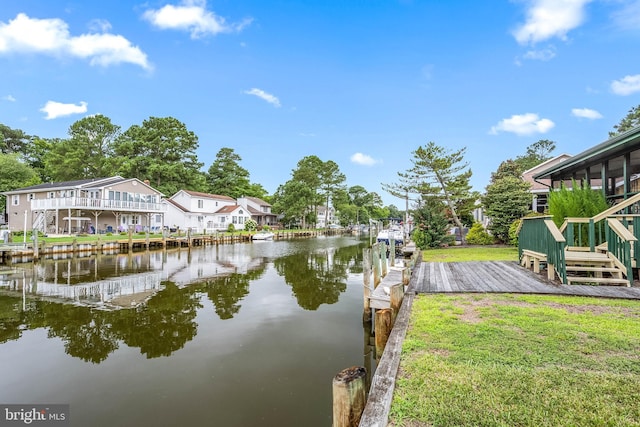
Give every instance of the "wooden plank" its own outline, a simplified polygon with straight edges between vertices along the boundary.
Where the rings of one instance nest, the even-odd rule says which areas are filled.
[[[438,263],[438,270],[440,274],[442,288],[444,292],[452,292],[452,288],[450,283],[449,280],[449,276],[446,268],[445,267],[445,263]]]

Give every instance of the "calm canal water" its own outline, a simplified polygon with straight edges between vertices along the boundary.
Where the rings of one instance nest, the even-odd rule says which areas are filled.
[[[0,271],[0,403],[23,403],[70,404],[72,426],[330,426],[332,406],[331,380],[340,370],[355,365],[371,366],[376,363],[366,354],[362,315],[362,249],[368,243],[349,236],[300,240],[260,242],[178,250],[41,261],[38,265],[16,263],[10,271]],[[136,305],[145,298],[146,304]]]

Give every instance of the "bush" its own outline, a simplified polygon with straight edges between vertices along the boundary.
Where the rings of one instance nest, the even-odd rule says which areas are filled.
[[[481,223],[475,222],[469,231],[466,237],[466,241],[468,244],[479,245],[488,245],[493,244],[495,240],[494,237],[487,233]]]
[[[227,228],[227,232],[231,233],[235,232],[235,228],[234,224],[230,223]]]
[[[522,222],[522,219],[518,219],[514,221],[513,221],[509,228],[509,244],[513,246],[518,246],[518,236],[517,232]]]
[[[255,220],[251,219],[247,219],[245,222],[245,230],[250,231],[256,231],[257,229],[257,223]]]

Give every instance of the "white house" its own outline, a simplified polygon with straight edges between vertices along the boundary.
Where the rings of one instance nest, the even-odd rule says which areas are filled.
[[[209,233],[213,231],[227,230],[229,224],[233,224],[236,230],[244,229],[245,222],[251,216],[247,209],[237,205],[235,200],[228,196],[211,194],[186,190],[181,190],[165,201],[166,207],[166,213],[165,224],[170,228],[178,228],[182,230],[190,229],[196,233]]]
[[[264,226],[266,225],[272,227],[278,224],[277,219],[277,215],[271,212],[272,205],[261,199],[256,197],[239,197],[236,203],[248,210],[253,220],[260,226]]]

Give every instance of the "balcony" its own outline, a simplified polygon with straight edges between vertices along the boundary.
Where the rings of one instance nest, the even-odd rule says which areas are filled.
[[[31,211],[37,211],[63,209],[76,209],[97,210],[148,213],[160,213],[165,211],[167,207],[159,203],[151,203],[139,201],[130,201],[75,197],[69,197],[67,198],[35,199],[31,201]]]

